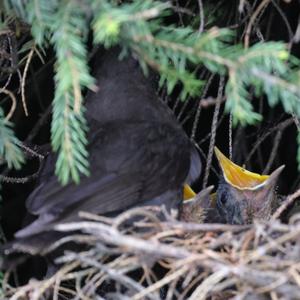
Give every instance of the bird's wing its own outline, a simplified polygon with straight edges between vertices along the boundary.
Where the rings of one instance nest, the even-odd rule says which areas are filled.
[[[186,136],[180,131],[171,127],[167,124],[162,124],[143,122],[132,123],[124,122],[119,123],[115,122],[100,125],[92,140],[90,147],[90,177],[84,177],[79,185],[71,184],[63,187],[58,183],[54,173],[46,178],[28,199],[27,204],[28,211],[40,217],[34,223],[16,234],[17,237],[29,235],[47,229],[47,225],[54,222],[58,219],[62,220],[66,216],[80,210],[84,210],[100,214],[107,214],[113,212],[119,212],[129,207],[151,200],[167,191],[178,190],[182,187],[190,167],[190,145]]]
[[[132,205],[138,201],[142,185],[139,181],[133,182],[128,176],[122,175],[109,178],[103,182],[95,180],[92,187],[91,184],[83,186],[81,192],[79,188],[70,191],[69,199],[65,198],[64,199],[60,198],[59,194],[53,198],[48,198],[46,204],[48,208],[48,211],[41,210],[38,219],[31,224],[15,234],[16,238],[22,238],[27,236],[31,236],[44,231],[50,231],[57,222],[68,222],[78,220],[78,211],[86,211],[94,213],[108,213],[116,211],[121,211],[127,207]],[[63,200],[68,202],[67,204],[62,206],[58,200],[62,201]]]

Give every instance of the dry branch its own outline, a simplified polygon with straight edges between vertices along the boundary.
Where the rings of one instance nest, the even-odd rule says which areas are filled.
[[[4,287],[6,299],[41,299],[52,296],[58,300],[63,295],[68,299],[121,299],[198,299],[246,299],[251,296],[257,299],[276,296],[283,299],[298,299],[300,292],[300,218],[292,218],[290,224],[284,224],[276,220],[265,222],[257,222],[249,226],[213,224],[196,224],[177,221],[160,209],[140,208],[125,213],[115,218],[107,219],[87,214],[83,214],[87,219],[77,223],[59,224],[56,229],[68,233],[68,237],[56,243],[53,247],[61,247],[71,240],[76,241],[82,246],[80,252],[70,248],[55,260],[61,266],[54,275],[41,281],[30,281],[27,285],[13,288],[6,283]],[[166,215],[166,221],[157,222],[158,215]],[[137,213],[145,217],[137,219]]]

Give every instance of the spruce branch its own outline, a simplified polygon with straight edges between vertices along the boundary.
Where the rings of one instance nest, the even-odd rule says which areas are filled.
[[[52,138],[53,149],[58,152],[56,172],[62,182],[66,183],[71,179],[78,183],[81,173],[88,174],[86,143],[86,124],[82,102],[82,88],[93,88],[93,80],[88,73],[85,44],[88,31],[93,30],[95,44],[101,44],[108,48],[119,44],[125,53],[134,52],[145,72],[149,66],[157,70],[161,76],[160,85],[166,84],[168,93],[171,93],[178,84],[182,87],[181,92],[182,99],[199,95],[203,82],[197,77],[196,68],[203,66],[211,72],[228,78],[225,90],[226,99],[225,110],[232,113],[234,124],[254,124],[263,118],[254,109],[251,100],[250,87],[254,90],[256,96],[266,95],[270,106],[281,103],[287,113],[293,112],[300,118],[299,91],[299,62],[289,55],[285,44],[280,42],[266,42],[256,44],[248,48],[233,43],[234,33],[227,29],[212,28],[200,33],[190,27],[166,26],[165,17],[172,14],[172,6],[166,1],[139,0],[124,2],[101,0],[67,1],[49,0],[33,0],[21,1],[5,0],[2,5],[7,16],[16,17],[25,21],[30,25],[34,43],[41,47],[47,46],[49,42],[54,46],[56,54],[55,75],[56,90],[53,103]]]
[[[44,41],[50,39],[51,31],[51,27],[55,19],[55,12],[57,8],[58,2],[57,0],[31,0],[27,1],[26,8],[26,18],[27,22],[31,25],[31,32],[34,38],[36,44],[40,46],[43,45]]]
[[[54,151],[58,151],[58,159],[56,165],[56,173],[63,184],[68,184],[70,177],[74,181],[78,183],[80,179],[80,172],[88,176],[88,154],[86,150],[87,141],[86,136],[87,127],[82,104],[82,94],[81,90],[86,87],[92,87],[94,81],[90,75],[87,65],[87,58],[86,50],[84,45],[87,33],[86,16],[78,7],[74,2],[66,2],[60,5],[55,20],[56,20],[51,29],[53,33],[51,41],[54,46],[56,51],[55,78],[56,89],[53,104],[53,116],[51,130],[51,140]]]
[[[86,11],[79,8],[76,1],[71,1],[42,0],[38,1],[34,0],[23,2],[6,0],[4,4],[5,9],[11,16],[20,18],[27,22],[31,27],[31,32],[35,43],[41,47],[51,43],[54,47],[56,51],[55,78],[54,78],[56,86],[55,95],[53,102],[53,116],[51,128],[51,141],[54,151],[58,151],[58,157],[56,165],[56,173],[62,183],[65,184],[72,180],[78,183],[80,178],[80,174],[88,175],[88,154],[86,150],[86,134],[87,128],[84,116],[84,109],[82,105],[82,89],[87,87],[91,88],[93,85],[93,80],[89,73],[87,62],[85,45],[88,29]]]
[[[1,107],[0,108],[0,163],[7,163],[8,167],[11,168],[20,169],[24,161],[24,157],[22,152],[18,146],[16,144],[17,140],[12,129],[12,125],[9,121],[5,119],[3,111]]]
[[[130,48],[139,55],[141,65],[147,70],[146,64],[156,69],[161,75],[160,84],[167,84],[167,89],[170,94],[179,81],[183,86],[181,95],[182,99],[199,94],[202,83],[187,66],[203,64],[211,72],[229,76],[226,89],[226,111],[232,113],[234,124],[254,124],[263,117],[254,111],[250,101],[249,87],[254,87],[258,96],[266,92],[270,106],[281,101],[287,112],[290,112],[289,104],[283,94],[287,94],[280,85],[277,91],[270,89],[262,76],[254,76],[258,72],[276,78],[280,81],[292,71],[287,63],[288,53],[284,44],[279,42],[271,42],[259,43],[245,50],[241,45],[232,45],[233,32],[226,29],[213,28],[200,35],[190,28],[179,28],[172,26],[163,26],[161,16],[169,13],[167,6],[161,7],[159,2],[149,1],[135,1],[134,4],[126,4],[118,6],[112,3],[107,3],[101,7],[101,13],[95,16],[94,25],[95,41],[100,42],[108,47],[116,43],[120,43]],[[143,19],[131,17],[146,7],[147,10],[156,8],[156,11],[161,10],[160,15],[154,19]],[[289,91],[289,99],[298,97],[300,88],[295,85]],[[100,31],[101,25],[106,24],[109,18],[109,25],[106,31]],[[114,28],[113,34],[108,30]]]

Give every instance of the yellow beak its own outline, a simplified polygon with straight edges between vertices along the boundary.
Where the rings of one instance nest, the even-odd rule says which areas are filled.
[[[248,171],[245,169],[237,165],[230,160],[223,154],[221,152],[217,147],[214,147],[215,153],[220,165],[225,179],[228,183],[237,188],[241,190],[246,189],[255,189],[264,184],[270,176],[268,175],[262,175]]]
[[[190,199],[196,196],[196,194],[188,184],[185,184],[184,187],[183,195],[183,199],[186,200]]]
[[[225,180],[232,186],[241,190],[246,189],[255,189],[265,184],[270,177],[269,175],[261,175],[247,170],[241,167],[234,163],[230,160],[216,147],[214,147],[215,153],[221,167]],[[184,191],[183,195],[185,201],[196,196],[196,194],[188,184],[184,184]]]

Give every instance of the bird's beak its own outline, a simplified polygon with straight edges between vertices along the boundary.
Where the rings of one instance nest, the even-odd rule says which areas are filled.
[[[265,185],[270,186],[274,185],[276,182],[279,176],[285,167],[285,165],[281,165],[281,166],[276,169],[276,170],[271,173],[265,183]]]
[[[211,193],[214,187],[213,185],[206,188],[201,191],[197,194],[187,185],[187,186],[193,194],[193,197],[192,197],[185,199],[184,204],[184,205],[188,205],[197,203],[202,206],[205,204],[205,206],[210,203],[210,201]],[[202,200],[206,199],[205,200],[209,199],[209,202],[205,201]]]
[[[183,199],[186,200],[193,198],[197,195],[196,194],[188,184],[185,184],[184,187],[183,195]]]
[[[241,167],[234,163],[230,160],[216,147],[214,147],[215,153],[220,165],[225,181],[234,187],[240,190],[256,190],[267,185],[274,182],[275,183],[284,166],[281,166],[270,175],[261,175],[247,170]]]

